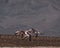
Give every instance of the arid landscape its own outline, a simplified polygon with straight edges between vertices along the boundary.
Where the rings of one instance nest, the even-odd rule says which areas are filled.
[[[28,41],[30,40],[26,38],[24,39],[19,38],[19,36],[11,35],[0,35],[0,47],[23,47],[21,46],[25,47],[29,46],[27,47],[32,46],[32,47],[39,46],[60,46],[60,37],[50,37],[44,36],[36,37],[32,37],[31,41]]]

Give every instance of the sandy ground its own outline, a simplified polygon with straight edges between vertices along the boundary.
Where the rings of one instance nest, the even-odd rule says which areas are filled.
[[[55,48],[59,47],[60,48],[60,37],[48,37],[42,36],[35,38],[37,37],[32,37],[30,42],[29,39],[24,38],[26,39],[21,39],[20,36],[14,36],[8,35],[10,36],[6,35],[2,35],[1,37],[0,35],[0,47],[7,47],[5,48],[10,47],[14,47],[18,48],[16,47],[24,48],[22,47],[26,48],[30,47],[28,48],[52,48],[52,47]],[[17,39],[17,37],[18,37],[18,38]],[[54,46],[55,47],[53,47],[53,46]]]
[[[60,48],[60,47],[0,47],[1,48]]]

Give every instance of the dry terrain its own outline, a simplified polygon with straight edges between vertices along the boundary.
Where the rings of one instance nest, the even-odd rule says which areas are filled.
[[[30,39],[22,39],[18,37],[20,36],[10,35],[0,35],[0,47],[4,47],[2,46],[7,47],[18,47],[25,46],[23,47],[29,46],[27,47],[32,46],[32,47],[37,46],[60,46],[60,37],[52,37],[42,36],[35,38],[37,37],[32,37],[31,41],[28,40]]]

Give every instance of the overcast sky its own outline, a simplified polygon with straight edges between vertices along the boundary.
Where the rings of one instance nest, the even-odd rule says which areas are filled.
[[[0,29],[1,27],[5,28],[3,29],[8,28],[12,25],[15,25],[13,26],[20,24],[28,26],[29,25],[35,28],[36,28],[42,32],[46,35],[56,36],[60,36],[60,0],[0,0],[0,27],[1,25]],[[1,32],[4,33],[6,32]]]

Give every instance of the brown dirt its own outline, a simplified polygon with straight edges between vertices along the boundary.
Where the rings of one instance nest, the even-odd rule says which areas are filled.
[[[0,35],[0,47],[21,47],[21,46],[24,46],[25,47],[25,46],[60,46],[60,37],[47,37],[47,36],[41,36],[36,38],[35,37],[32,37],[32,40],[30,41],[28,39],[21,39],[21,38],[19,38],[19,36],[16,37],[16,36],[13,35]],[[18,38],[17,37],[18,37]]]

